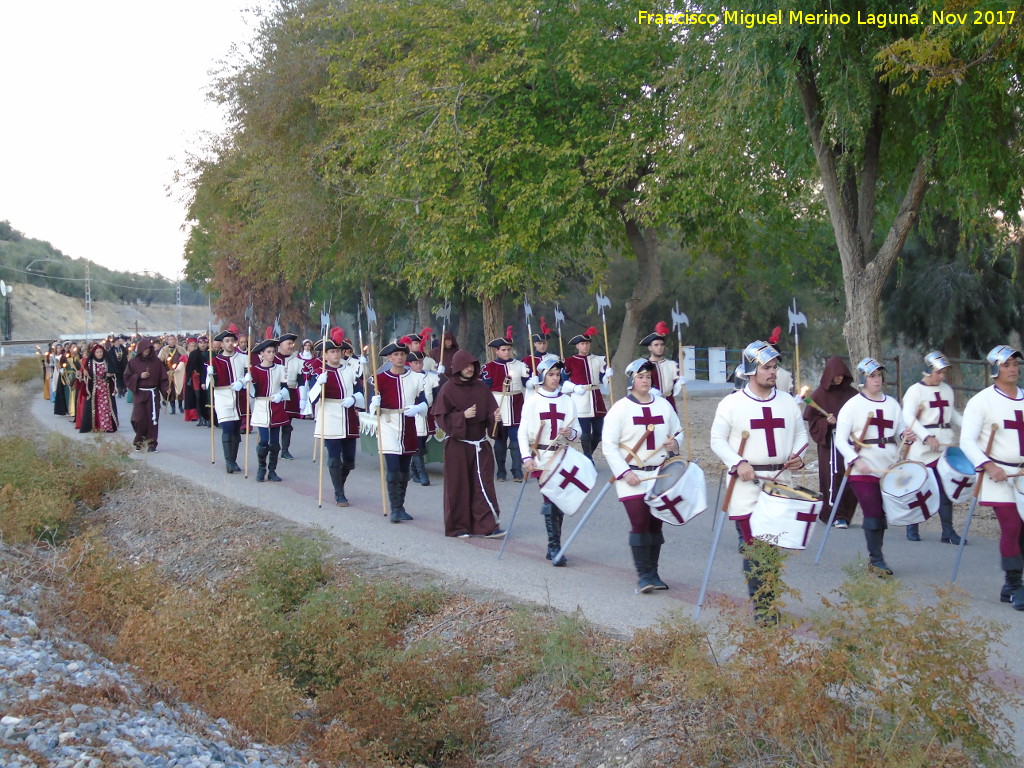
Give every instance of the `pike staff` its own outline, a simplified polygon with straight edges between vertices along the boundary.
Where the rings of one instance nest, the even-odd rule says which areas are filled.
[[[794,334],[795,358],[795,387],[798,392],[801,388],[799,345],[799,325],[807,326],[807,319],[803,312],[797,312],[796,307],[796,297],[793,298],[792,308],[787,308],[789,320],[789,331]]]
[[[556,302],[554,310],[554,318],[556,323],[556,327],[558,335],[559,347],[559,355],[560,359],[565,360],[564,355],[562,337],[562,325],[565,319],[564,313],[562,312],[558,303]]]
[[[436,317],[442,321],[442,330],[440,341],[439,364],[444,370],[445,338],[445,333],[446,327],[450,318],[451,306],[447,298],[446,298],[442,307],[436,314]],[[372,348],[372,339],[371,346]]]
[[[319,425],[320,436],[319,440],[314,442],[314,454],[316,454],[317,442],[319,445],[320,460],[318,470],[318,508],[322,508],[323,472],[323,467],[325,463],[323,460],[324,444],[326,400],[326,381],[320,391],[320,399],[317,417]],[[321,359],[321,373],[326,373],[326,350],[327,332],[325,328],[322,338]]]
[[[247,479],[248,475],[249,445],[249,437],[251,433],[250,419],[251,417],[251,400],[248,388],[248,382],[243,388],[245,393],[246,409],[246,415],[244,424],[245,430],[245,448],[244,471],[243,477]],[[251,302],[246,311],[247,327],[247,348],[245,352],[245,365],[246,375],[251,378],[251,371],[252,325],[253,306]]]
[[[606,368],[611,368],[611,352],[608,339],[605,310],[611,308],[611,301],[603,293],[603,287],[598,290],[596,297],[597,305],[601,316],[605,346],[606,360]],[[610,379],[608,382],[609,391],[609,395],[613,401],[615,400],[613,384]]]
[[[524,294],[524,312],[527,330],[527,342],[530,352],[528,356],[530,363],[530,371],[531,375],[536,375],[536,366],[533,360],[534,357],[533,352],[532,339],[533,335],[530,320],[532,316],[532,308]]]
[[[684,355],[681,332],[682,324],[689,326],[689,321],[687,315],[679,311],[678,299],[672,311],[673,326],[677,333],[678,374],[682,383],[685,430],[685,434],[687,446],[687,460],[692,461],[692,441],[690,425],[688,397],[688,391],[683,367]]]
[[[382,442],[383,438],[382,431],[382,408],[378,403],[376,416],[377,428],[378,460],[382,500],[382,508],[384,516],[388,516],[387,503],[387,495],[385,481],[385,466]],[[375,349],[374,338],[374,330],[377,318],[371,303],[368,297],[366,304],[366,311],[371,355]],[[380,396],[377,366],[374,362],[371,366],[373,373],[373,383],[374,395]],[[443,344],[442,346],[442,360],[443,358]]]
[[[212,374],[213,368],[213,344],[212,321],[208,323],[208,355],[209,359],[208,366],[206,388],[209,409],[211,464],[215,464],[214,418],[214,383]]]

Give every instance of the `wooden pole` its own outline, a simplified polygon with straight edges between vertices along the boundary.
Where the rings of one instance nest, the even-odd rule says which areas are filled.
[[[319,447],[320,461],[318,469],[318,508],[322,508],[323,488],[324,444],[326,393],[326,381],[320,392],[319,406],[317,413],[320,430]],[[321,373],[326,374],[326,352],[327,330],[326,328],[322,341],[321,360]],[[314,445],[314,454],[316,447],[316,442]]]
[[[385,482],[385,467],[383,447],[382,422],[382,405],[378,405],[377,412],[377,429],[378,459],[382,499],[382,507],[384,516],[388,516],[386,491]],[[373,372],[374,394],[380,395],[379,384],[379,378],[376,364],[371,364],[371,368]],[[372,326],[368,326],[370,341],[370,354],[374,356],[374,334]],[[442,342],[442,361],[443,359],[443,340]]]
[[[251,410],[249,390],[247,384],[242,388],[245,393],[246,402],[245,437],[244,478],[248,479],[249,445],[249,438],[251,431],[250,418],[251,420]],[[245,368],[247,375],[250,374],[251,366],[251,355],[252,329],[250,320],[247,330],[247,349],[245,353]]]
[[[211,464],[215,464],[214,411],[214,382],[212,374],[208,377],[206,390],[208,399],[209,411],[210,440]],[[212,372],[213,354],[213,346],[212,323],[208,323],[208,343],[209,363],[210,369]]]

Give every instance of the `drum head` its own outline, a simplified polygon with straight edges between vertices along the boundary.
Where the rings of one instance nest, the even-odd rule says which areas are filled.
[[[820,501],[824,496],[802,486],[791,487],[784,484],[771,481],[764,481],[763,486],[763,491],[768,494],[782,498],[810,501]]]
[[[561,465],[568,448],[567,446],[561,446],[557,451],[549,454],[546,468],[542,473],[539,479],[539,483],[542,487],[546,483],[553,473],[556,472]]]
[[[653,487],[649,493],[652,496],[659,496],[673,487],[686,472],[689,463],[684,459],[680,457],[674,457],[665,461],[659,468]]]
[[[929,470],[926,466],[918,462],[907,462],[896,463],[889,469],[888,474],[881,479],[881,490],[893,496],[898,497],[922,487],[926,483]]]
[[[976,470],[971,462],[960,448],[954,446],[947,448],[944,455],[946,460],[950,467],[962,475],[974,475]]]

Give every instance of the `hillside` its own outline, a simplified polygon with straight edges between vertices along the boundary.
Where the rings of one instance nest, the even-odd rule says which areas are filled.
[[[84,337],[86,328],[84,298],[64,296],[53,291],[24,283],[17,283],[10,298],[12,309],[13,339],[56,338],[62,334],[76,334]],[[209,317],[207,306],[182,305],[182,329],[178,329],[178,313],[176,305],[154,303],[148,306],[105,301],[93,301],[93,334],[100,337],[112,332],[133,333],[137,328],[141,332],[206,329]]]

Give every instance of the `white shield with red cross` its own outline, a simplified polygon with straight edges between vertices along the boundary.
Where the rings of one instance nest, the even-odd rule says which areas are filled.
[[[679,456],[667,460],[660,466],[653,487],[645,496],[645,500],[652,515],[672,525],[682,525],[707,508],[705,476],[700,467],[694,462],[688,462]]]
[[[904,526],[924,522],[939,511],[940,497],[938,482],[930,468],[919,462],[905,461],[892,465],[880,482],[884,510],[888,524],[896,526]]]
[[[574,515],[582,505],[587,496],[597,483],[597,472],[593,463],[581,452],[569,446],[562,446],[550,461],[539,479],[540,490],[545,497],[567,515]]]

